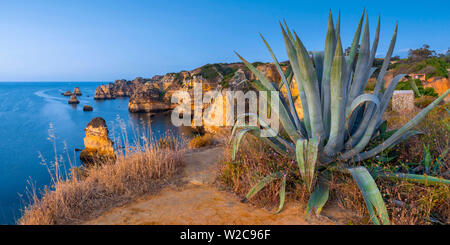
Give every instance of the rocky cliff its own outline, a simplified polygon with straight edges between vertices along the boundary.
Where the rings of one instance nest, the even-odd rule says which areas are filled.
[[[117,80],[113,83],[102,85],[96,88],[95,94],[94,98],[98,100],[113,99],[120,97],[130,97],[129,108],[129,112],[147,112],[154,113],[169,110],[175,106],[170,104],[170,99],[173,93],[180,90],[188,90],[191,94],[193,85],[198,82],[202,83],[202,89],[204,92],[217,89],[226,89],[235,86],[242,86],[242,82],[256,79],[254,75],[247,69],[243,63],[232,63],[230,64],[209,64],[195,69],[191,71],[183,71],[176,73],[169,73],[165,75],[158,75],[147,79],[138,77],[132,81],[123,80]],[[254,63],[260,71],[264,74],[271,80],[278,83],[280,79],[280,77],[273,64],[258,63]]]
[[[441,77],[435,77],[437,78],[432,78],[423,83],[424,88],[428,87],[432,87],[437,92],[439,96],[446,92],[449,88],[450,90],[450,82],[449,78]],[[450,95],[443,99],[447,102],[449,102],[450,100]]]

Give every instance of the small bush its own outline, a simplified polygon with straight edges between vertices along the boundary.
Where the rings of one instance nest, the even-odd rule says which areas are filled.
[[[173,150],[177,149],[178,145],[177,139],[173,137],[169,136],[162,138],[158,140],[158,147],[162,149],[169,149]]]
[[[210,134],[206,134],[204,135],[198,135],[196,136],[188,143],[188,147],[192,149],[199,148],[211,145],[213,144],[213,138]]]
[[[414,102],[415,106],[422,109],[423,108],[424,108],[433,102],[436,98],[432,96],[424,95],[422,97],[416,98]]]
[[[418,79],[414,79],[414,81],[418,89],[422,96],[426,96],[437,97],[439,96],[437,92],[431,87],[424,88],[420,80]],[[414,90],[411,88],[410,81],[402,81],[404,82],[399,82],[396,88],[396,90]],[[415,98],[419,97],[415,92]]]

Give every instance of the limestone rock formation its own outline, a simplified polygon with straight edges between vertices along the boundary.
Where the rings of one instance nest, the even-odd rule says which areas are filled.
[[[104,119],[100,117],[96,117],[89,122],[86,127],[85,130],[86,135],[84,139],[84,144],[85,148],[80,154],[80,159],[84,164],[88,165],[101,164],[107,162],[111,162],[115,161],[116,157],[113,146],[113,142],[109,139],[108,134],[109,132],[106,123]]]
[[[78,104],[80,103],[75,94],[72,94],[68,102],[70,104]]]
[[[100,85],[100,86],[96,88],[94,98],[96,100],[112,99],[116,98],[115,97],[112,92],[111,87],[112,89],[112,84],[108,84],[106,85]]]
[[[65,91],[67,92],[62,93],[62,95],[67,96],[71,96],[72,94],[73,93],[69,91]]]
[[[83,111],[93,111],[93,107],[88,105],[84,105],[83,107]]]
[[[155,84],[151,83],[147,83],[144,85],[139,87],[133,94],[130,98],[128,108],[130,112],[135,112],[135,113],[139,112],[154,113],[166,111],[172,109],[173,107],[169,102],[169,101],[165,99],[164,92],[158,88]]]
[[[428,80],[423,84],[424,88],[428,87],[432,87],[437,92],[439,96],[446,92],[449,88],[450,90],[450,82],[449,78],[441,77],[436,77]],[[450,95],[443,100],[450,103]]]
[[[81,91],[79,87],[76,87],[73,92],[73,94],[78,95],[76,96],[81,96],[82,95]]]

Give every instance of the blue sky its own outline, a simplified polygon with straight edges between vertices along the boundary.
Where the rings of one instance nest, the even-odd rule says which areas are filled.
[[[349,45],[362,9],[368,9],[373,39],[377,16],[381,14],[381,34],[379,48],[380,56],[384,56],[396,21],[399,21],[399,31],[395,54],[406,55],[409,48],[416,48],[427,42],[432,49],[442,52],[450,47],[450,19],[448,12],[450,1],[429,0],[425,1],[307,1],[250,1],[236,0],[208,1],[185,1],[91,0],[87,1],[13,0],[8,1],[0,0],[0,81],[110,81],[123,78],[132,79],[137,76],[148,77],[158,74],[192,69],[208,63],[239,61],[233,53],[234,49],[250,61],[269,61],[270,57],[258,34],[262,33],[269,42],[280,60],[285,60],[286,56],[278,21],[285,18],[290,26],[298,33],[308,50],[321,50],[324,44],[328,11],[332,10],[336,17],[339,8],[341,12],[341,34],[345,46]]]

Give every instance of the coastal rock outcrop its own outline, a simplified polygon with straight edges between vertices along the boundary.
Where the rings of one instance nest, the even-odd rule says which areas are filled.
[[[73,94],[78,95],[76,96],[81,96],[82,95],[81,91],[79,87],[76,87],[73,92]]]
[[[88,105],[84,105],[83,107],[83,111],[93,111],[93,107]]]
[[[106,123],[104,119],[100,117],[96,117],[89,122],[86,127],[85,130],[86,135],[84,139],[84,144],[85,148],[80,154],[80,159],[84,164],[88,165],[101,164],[107,162],[111,162],[115,161],[116,157],[113,146],[113,142],[109,139],[108,134],[109,132]]]
[[[109,84],[105,85],[100,85],[100,86],[96,88],[94,98],[96,100],[114,99],[115,97],[113,94],[111,89],[112,85],[113,84]]]
[[[75,94],[72,94],[68,102],[70,104],[78,104],[80,103]]]
[[[166,111],[172,109],[171,105],[168,100],[165,99],[164,92],[158,88],[155,84],[151,83],[147,83],[144,85],[139,87],[133,94],[130,98],[128,108],[130,112],[139,112],[154,113]]]
[[[193,87],[195,83],[202,83],[202,93],[209,91],[227,89],[248,91],[251,87],[246,81],[257,79],[243,63],[233,63],[229,64],[209,64],[190,71],[183,71],[176,73],[168,73],[164,75],[156,75],[151,78],[144,78],[138,77],[131,81],[123,80],[117,80],[113,83],[97,87],[95,94],[95,99],[113,99],[119,97],[130,97],[128,108],[130,112],[136,112],[157,113],[173,109],[176,105],[170,103],[170,99],[175,92],[182,90],[187,90],[193,96]],[[278,83],[280,80],[280,76],[274,64],[256,62],[257,69],[272,81]],[[203,110],[210,106],[205,103]],[[283,68],[287,67],[283,64]]]
[[[67,96],[71,96],[72,94],[73,93],[69,91],[65,91],[67,92],[62,93],[62,95]]]

